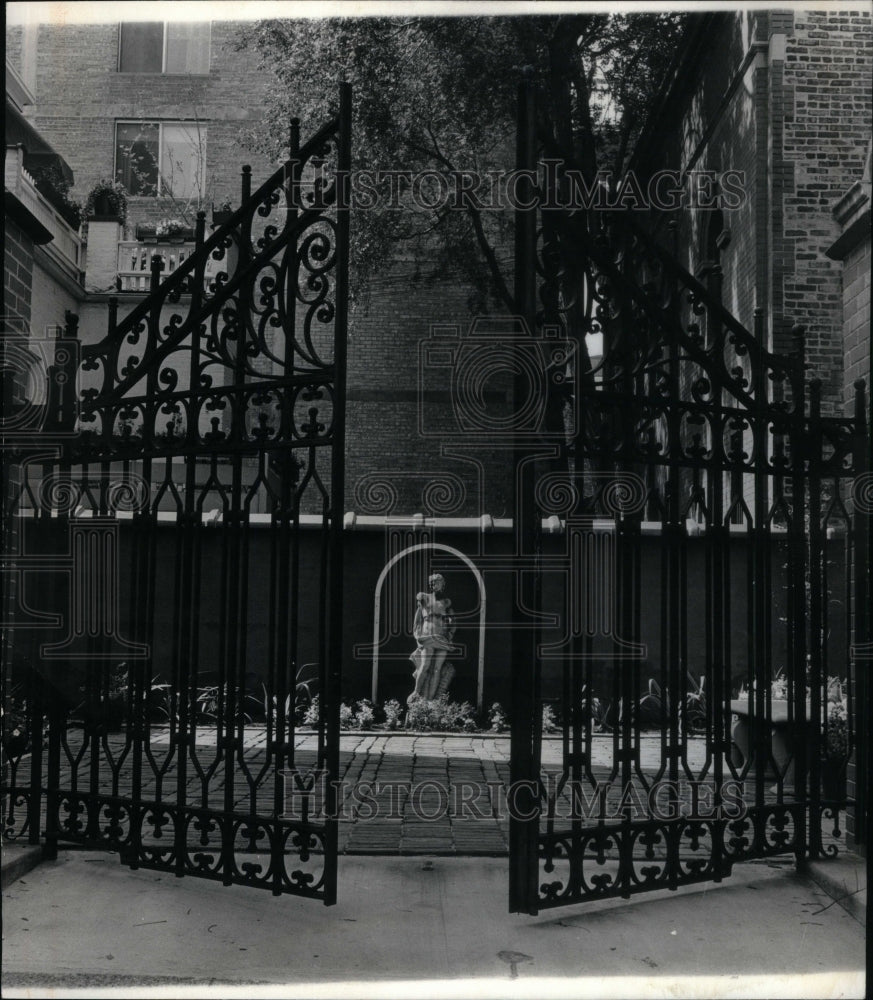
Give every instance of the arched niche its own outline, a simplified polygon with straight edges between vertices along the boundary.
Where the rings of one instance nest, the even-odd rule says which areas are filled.
[[[478,592],[479,604],[476,662],[476,702],[479,710],[483,709],[486,594],[483,576],[472,560],[465,554],[452,546],[436,542],[424,542],[409,546],[392,556],[382,569],[376,582],[374,600],[372,649],[372,672],[371,697],[374,703],[378,701],[379,662],[383,644],[380,640],[382,633],[381,623],[384,606],[384,593],[389,576],[403,560],[410,558],[413,554],[425,551],[434,552],[442,551],[455,557],[465,565],[473,575]],[[410,639],[409,654],[414,650],[414,643],[411,634],[414,592],[408,594],[409,605]],[[447,594],[451,597],[451,578],[447,575]],[[424,579],[418,583],[416,590],[422,590],[425,584]],[[466,628],[470,625],[460,624],[458,628]],[[410,691],[412,685],[410,663]]]

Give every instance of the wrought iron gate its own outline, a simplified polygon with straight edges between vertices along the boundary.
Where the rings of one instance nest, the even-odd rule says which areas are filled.
[[[545,514],[565,518],[567,589],[563,641],[549,644],[533,629],[518,634],[513,666],[510,910],[522,912],[724,878],[739,861],[792,852],[798,860],[835,852],[846,795],[838,786],[853,748],[854,682],[849,643],[866,635],[866,514],[851,507],[850,485],[866,468],[865,390],[859,382],[851,420],[822,416],[820,383],[806,383],[802,329],[795,330],[797,353],[785,358],[766,351],[762,314],[750,332],[721,306],[716,268],[705,286],[680,266],[675,226],[663,244],[649,237],[628,214],[524,210],[517,213],[517,300],[531,331],[557,325],[567,336],[566,261],[572,259],[588,304],[580,337],[603,335],[603,361],[576,368],[577,424],[568,471],[546,473],[564,488],[550,492],[520,479],[521,539],[532,566],[540,557],[536,528]],[[551,776],[542,772],[541,677],[544,663],[557,657],[560,664],[561,767]],[[535,172],[534,98],[522,87],[517,166]],[[534,608],[539,586],[535,575],[522,587],[523,607]],[[561,203],[541,189],[541,204]]]
[[[15,679],[27,708],[29,739],[5,742],[4,831],[44,840],[49,857],[65,841],[110,847],[131,865],[336,901],[337,830],[333,780],[338,772],[345,373],[351,94],[342,86],[338,113],[301,147],[296,119],[291,125],[289,161],[253,193],[250,168],[243,168],[241,207],[207,238],[204,213],[198,214],[195,250],[162,281],[162,257],[151,258],[151,293],[120,319],[118,300],[109,300],[109,329],[99,344],[78,339],[75,318],[50,348],[48,418],[19,446],[3,498],[19,539],[19,628],[49,626],[52,614],[68,634],[51,643],[42,632]],[[305,737],[296,726],[306,700],[313,732]],[[35,604],[47,609],[40,622],[26,615]]]

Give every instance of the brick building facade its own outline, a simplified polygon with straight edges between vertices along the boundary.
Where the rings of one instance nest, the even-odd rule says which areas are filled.
[[[850,376],[843,377],[842,266],[825,253],[840,233],[832,210],[851,178],[860,178],[869,145],[871,48],[870,13],[859,8],[715,13],[700,16],[673,79],[635,153],[631,167],[642,176],[668,167],[693,172],[741,172],[741,204],[680,212],[680,256],[692,274],[716,257],[724,273],[722,297],[726,307],[751,329],[754,307],[763,308],[768,346],[778,352],[795,350],[790,331],[796,323],[806,327],[807,360],[812,374],[823,379],[825,413],[841,409]],[[233,21],[202,25],[201,47],[178,66],[170,65],[170,39],[165,36],[163,70],[144,72],[142,58],[131,72],[124,65],[124,24],[16,26],[7,30],[8,57],[35,96],[27,117],[67,159],[75,174],[74,194],[82,199],[99,178],[116,175],[119,123],[192,123],[203,131],[201,186],[184,202],[189,212],[227,201],[237,204],[241,166],[250,162],[256,186],[275,166],[243,147],[240,135],[258,128],[268,78],[251,71],[251,55],[234,47],[242,25]],[[468,326],[467,289],[412,281],[409,268],[400,263],[374,288],[369,310],[355,315],[350,353],[350,510],[357,481],[380,467],[418,471],[440,464],[439,446],[417,435],[419,345],[433,324]],[[130,196],[127,238],[137,226],[175,212],[174,198]],[[503,483],[464,511],[499,515],[505,506]],[[81,326],[84,339],[100,337],[104,327],[88,321]],[[418,510],[415,493],[402,487],[405,512]],[[656,231],[677,213],[656,212],[650,222]],[[404,447],[388,446],[389,461],[383,462],[389,432]]]
[[[116,174],[116,125],[121,122],[187,122],[201,127],[205,134],[203,145],[202,185],[176,207],[169,197],[130,197],[130,227],[184,210],[190,218],[199,207],[207,211],[226,200],[238,204],[241,167],[250,163],[255,187],[276,168],[243,148],[238,140],[242,131],[258,120],[268,80],[248,71],[251,56],[233,49],[241,25],[235,22],[213,22],[208,28],[209,61],[196,67],[201,72],[124,72],[119,67],[121,23],[12,26],[7,31],[7,57],[33,93],[35,101],[28,113],[31,121],[54,147],[62,151],[76,175],[72,193],[83,201],[96,181]]]
[[[209,224],[211,205],[239,204],[241,166],[251,164],[253,189],[273,172],[275,165],[244,147],[240,137],[258,127],[270,78],[253,70],[252,54],[234,49],[242,24],[228,21],[201,25],[208,39],[208,59],[201,58],[194,73],[166,72],[167,46],[163,72],[126,72],[122,70],[123,24],[38,25],[7,28],[7,56],[35,93],[28,119],[65,155],[76,176],[72,194],[83,201],[98,179],[115,176],[119,165],[116,136],[119,123],[195,122],[205,139],[197,153],[202,159],[202,185],[191,197],[180,199],[129,194],[127,224],[120,238],[132,242],[138,227],[184,211],[189,223],[199,207],[206,211]],[[418,387],[419,343],[429,336],[431,324],[457,325],[465,330],[471,319],[468,288],[414,279],[412,266],[399,260],[371,289],[369,306],[353,315],[349,355],[346,509],[360,513],[446,513],[501,516],[507,512],[508,472],[484,477],[481,472],[487,453],[466,462],[442,458],[440,437],[418,434],[419,421],[451,416],[451,394],[435,391],[428,414],[420,414]],[[97,341],[105,332],[105,304],[115,270],[110,259],[114,249],[89,239],[85,286],[93,292],[81,307],[80,335],[84,342]],[[446,472],[453,496],[436,504],[422,495],[428,476]],[[393,475],[397,495],[388,508],[373,502],[374,480]],[[119,318],[131,310],[139,297],[120,295]]]
[[[869,147],[873,53],[870,12],[859,8],[716,13],[701,16],[649,128],[637,148],[632,167],[644,176],[666,168],[724,177],[726,171],[740,171],[743,196],[739,205],[723,199],[719,211],[705,205],[678,213],[682,263],[695,274],[707,263],[717,262],[723,270],[723,303],[750,330],[755,307],[763,309],[768,347],[778,353],[793,352],[792,326],[804,325],[809,373],[823,380],[823,412],[835,415],[842,410],[844,391],[841,267],[826,254],[839,232],[832,210],[845,191],[848,178],[860,178]],[[662,228],[676,213],[658,212],[652,225]]]

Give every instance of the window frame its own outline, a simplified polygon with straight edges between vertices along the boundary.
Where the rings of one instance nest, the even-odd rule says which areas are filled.
[[[211,69],[211,29],[212,21],[190,22],[205,25],[207,36],[207,64],[206,69],[198,72],[188,71],[170,71],[166,70],[168,47],[168,26],[170,22],[162,21],[162,43],[161,47],[162,57],[162,64],[160,70],[139,71],[122,69],[121,63],[122,57],[122,33],[124,24],[134,24],[138,22],[120,21],[118,25],[117,40],[117,53],[116,72],[122,75],[139,77],[146,76],[188,76],[205,77],[210,75]]]
[[[126,125],[146,126],[153,125],[158,127],[158,153],[156,162],[158,167],[157,190],[155,195],[128,193],[128,197],[154,201],[169,197],[179,200],[188,200],[198,196],[196,186],[202,191],[205,187],[206,169],[205,145],[208,137],[208,126],[195,119],[159,119],[115,119],[114,124],[114,138],[113,179],[118,179],[118,154],[119,148],[118,127]],[[164,154],[164,126],[179,126],[193,126],[199,136],[199,143],[202,150],[196,183],[195,191],[185,195],[168,195],[161,190],[162,180],[161,168]]]

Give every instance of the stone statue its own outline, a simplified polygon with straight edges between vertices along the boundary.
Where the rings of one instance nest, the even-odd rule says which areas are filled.
[[[409,656],[415,667],[413,675],[415,686],[407,701],[408,705],[420,698],[431,700],[440,697],[446,693],[455,673],[454,667],[445,662],[449,652],[453,651],[452,641],[455,629],[451,615],[451,599],[441,596],[446,584],[441,574],[432,574],[428,579],[429,592],[419,592],[416,596],[417,607],[413,627],[413,635],[417,643],[417,649]]]

